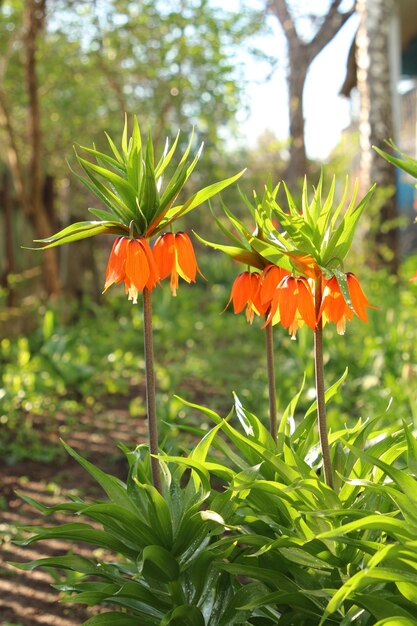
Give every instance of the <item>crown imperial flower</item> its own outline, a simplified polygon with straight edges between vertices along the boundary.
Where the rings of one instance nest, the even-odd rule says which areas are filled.
[[[237,276],[233,284],[229,301],[226,308],[233,302],[234,313],[238,314],[246,307],[246,318],[249,323],[252,323],[255,313],[258,315],[264,315],[269,306],[262,304],[260,292],[262,278],[260,273],[245,271]]]
[[[202,277],[197,263],[192,243],[188,235],[182,231],[176,234],[172,233],[167,233],[160,236],[156,241],[153,249],[153,253],[160,277],[162,280],[171,274],[170,286],[173,296],[177,294],[179,276],[188,283],[192,282],[196,282],[196,276],[197,270]]]
[[[356,276],[352,273],[346,273],[346,279],[350,298],[353,309],[349,306],[345,299],[335,276],[328,280],[324,279],[324,286],[322,302],[318,318],[322,317],[323,323],[331,322],[335,323],[339,334],[345,334],[346,319],[351,320],[355,313],[364,322],[368,321],[366,307],[374,308],[368,301],[364,293]]]
[[[262,304],[269,307],[273,299],[278,286],[285,277],[290,275],[290,272],[283,268],[276,265],[270,264],[265,269],[262,274],[261,292],[260,296]]]
[[[295,339],[296,331],[306,323],[313,331],[316,327],[316,318],[313,294],[309,283],[307,279],[301,276],[295,276],[287,274],[280,282],[276,288],[274,295],[271,301],[268,315],[265,323],[274,325],[280,322],[284,328],[288,328],[292,339]]]
[[[139,292],[142,292],[145,287],[150,291],[154,288],[159,280],[159,273],[150,247],[146,239],[142,238],[136,239],[131,239],[127,237],[118,237],[114,243],[110,255],[106,271],[106,279],[103,293],[113,284],[124,282],[126,291],[130,300],[137,304],[137,297]]]

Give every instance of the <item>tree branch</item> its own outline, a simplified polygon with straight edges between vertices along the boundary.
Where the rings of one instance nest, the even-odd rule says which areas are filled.
[[[328,12],[321,26],[313,39],[308,46],[308,55],[310,62],[315,58],[334,37],[342,27],[355,12],[355,4],[353,4],[352,8],[345,13],[340,13],[338,10],[342,0],[333,0]]]
[[[275,14],[279,21],[281,25],[285,35],[289,43],[295,41],[301,43],[298,34],[296,30],[294,21],[289,10],[286,0],[269,0],[267,6],[270,11]]]

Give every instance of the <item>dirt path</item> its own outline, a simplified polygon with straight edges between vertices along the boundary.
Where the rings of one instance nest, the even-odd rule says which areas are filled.
[[[52,579],[45,571],[24,572],[10,565],[8,561],[23,562],[55,554],[66,554],[69,545],[59,541],[41,542],[25,547],[16,546],[12,541],[19,526],[50,523],[16,496],[16,489],[47,505],[62,501],[69,492],[79,491],[92,497],[100,493],[100,489],[83,469],[71,458],[63,458],[62,462],[48,463],[25,462],[11,467],[0,463],[0,536],[2,540],[0,552],[0,626],[79,626],[94,613],[89,609],[59,603],[59,593],[50,586]],[[120,441],[132,447],[145,439],[145,421],[132,418],[126,410],[112,410],[100,418],[99,432],[97,428],[96,418],[89,416],[80,421],[76,431],[66,436],[66,441],[81,454],[90,451],[88,458],[103,469],[124,478],[126,471],[126,463],[116,444]],[[84,556],[92,555],[93,551],[82,548]],[[56,446],[60,445],[56,436]]]

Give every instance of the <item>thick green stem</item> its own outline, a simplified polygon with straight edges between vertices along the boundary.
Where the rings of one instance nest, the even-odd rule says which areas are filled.
[[[267,367],[268,377],[269,402],[270,432],[275,442],[277,441],[277,410],[276,399],[275,376],[274,356],[273,333],[272,323],[268,323],[265,328],[266,346]]]
[[[159,461],[154,455],[158,455],[158,433],[156,411],[154,363],[152,327],[152,309],[151,292],[145,287],[143,293],[143,310],[144,332],[145,369],[146,383],[146,396],[147,406],[148,426],[149,448],[151,456],[151,464],[152,480],[153,484],[158,491],[162,493],[160,470]]]
[[[319,435],[323,461],[323,470],[325,483],[330,487],[333,487],[333,476],[328,439],[326,413],[324,379],[323,344],[323,326],[321,317],[317,324],[314,334],[315,374],[316,392]],[[315,305],[316,315],[318,318],[320,310],[322,297],[322,280],[319,276],[315,282]]]

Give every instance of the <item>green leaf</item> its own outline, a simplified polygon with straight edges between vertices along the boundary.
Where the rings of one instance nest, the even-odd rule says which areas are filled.
[[[407,617],[402,617],[399,615],[392,615],[391,617],[387,617],[376,622],[374,626],[416,626],[416,619],[411,619]]]
[[[72,242],[81,240],[87,238],[93,237],[100,234],[117,234],[122,236],[127,234],[127,230],[125,226],[119,222],[111,221],[107,222],[101,221],[92,221],[88,222],[81,222],[75,223],[52,236],[46,239],[40,240],[35,240],[35,243],[45,243],[46,245],[35,248],[28,248],[34,250],[44,250]]]
[[[325,402],[327,403],[338,391],[340,387],[346,378],[348,373],[348,369],[347,366],[341,377],[332,385],[325,391]],[[306,412],[304,417],[308,417],[312,413],[314,413],[317,409],[317,401],[316,399]]]
[[[241,172],[222,181],[217,182],[204,188],[189,198],[189,200],[183,205],[179,205],[170,209],[165,215],[163,227],[165,227],[175,220],[181,217],[230,185],[243,175],[246,170],[242,170]]]
[[[137,552],[130,549],[122,542],[114,538],[111,534],[104,531],[94,529],[92,526],[82,523],[70,523],[64,524],[57,527],[46,528],[30,527],[23,527],[23,529],[29,532],[35,532],[35,534],[26,539],[15,542],[19,545],[28,545],[36,541],[47,539],[59,539],[73,541],[81,541],[120,553],[135,558]]]
[[[129,547],[138,551],[148,544],[156,542],[158,539],[156,532],[157,529],[143,522],[142,518],[123,506],[107,503],[99,503],[88,506],[82,510],[83,515],[101,523],[106,531],[110,532]]]
[[[136,191],[128,181],[112,171],[94,164],[78,156],[78,160],[85,170],[91,170],[95,172],[111,183],[122,200],[131,211],[133,212],[136,205]]]
[[[177,580],[180,574],[180,570],[178,562],[172,555],[170,552],[160,545],[149,545],[144,548],[142,558],[143,563],[142,572],[143,576],[149,583],[152,587],[153,581],[156,581],[166,583]]]
[[[251,251],[241,247],[218,244],[207,241],[193,231],[198,240],[202,243],[214,249],[221,251],[234,259],[234,260],[258,269],[262,270],[265,268],[266,264],[265,260],[256,252]]]
[[[168,613],[162,620],[159,626],[205,626],[206,623],[202,614],[198,607],[191,605],[180,605]]]
[[[343,537],[348,533],[358,530],[364,530],[368,529],[384,531],[395,539],[399,538],[410,539],[414,539],[414,529],[403,521],[381,514],[371,514],[359,519],[342,525],[332,530],[321,533],[316,537],[319,539],[326,539],[339,537]]]
[[[394,156],[386,152],[375,146],[372,147],[377,153],[385,159],[392,164],[405,171],[415,178],[417,178],[417,161],[398,149],[398,148],[392,141],[387,143],[401,155],[402,159]]]
[[[18,562],[9,562],[9,564],[19,569],[26,571],[31,571],[39,567],[53,567],[71,570],[85,574],[97,574],[97,565],[92,560],[76,555],[71,554],[71,555],[51,557],[43,558],[24,563]]]
[[[105,492],[111,501],[125,508],[133,513],[137,513],[137,508],[127,493],[126,484],[117,478],[104,472],[94,465],[82,457],[70,446],[62,440],[60,440],[65,450],[95,479]]]
[[[117,626],[138,626],[138,621],[137,617],[133,617],[121,612],[111,611],[93,617],[84,622],[83,626]]]

